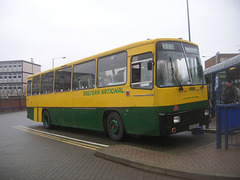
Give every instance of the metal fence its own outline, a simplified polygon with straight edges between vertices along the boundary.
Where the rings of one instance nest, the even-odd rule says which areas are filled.
[[[217,124],[216,145],[217,149],[221,149],[221,135],[224,134],[225,136],[225,149],[228,149],[228,145],[229,145],[228,141],[229,139],[229,135],[232,136],[236,136],[236,141],[234,144],[231,136],[231,145],[240,145],[238,141],[239,132],[240,128],[240,103],[235,103],[237,104],[225,104],[217,105],[216,111],[217,113],[217,117],[216,126]]]

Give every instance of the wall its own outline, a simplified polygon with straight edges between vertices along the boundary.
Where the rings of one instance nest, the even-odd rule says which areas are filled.
[[[224,54],[219,53],[218,56],[218,60],[219,62],[217,63],[220,63],[229,59],[233,57],[238,55],[240,53],[236,53]],[[205,61],[205,69],[206,69],[212,66],[217,64],[216,59],[216,55],[213,57],[212,57],[209,59]]]
[[[18,98],[14,98],[0,99],[0,112],[6,112],[10,111],[19,110],[25,109],[25,107],[23,108],[22,106],[26,106],[26,98],[24,97],[20,97]],[[13,109],[12,109],[9,107],[16,107]],[[1,109],[3,108],[8,108],[10,109]],[[16,108],[18,107],[19,107],[21,108]]]

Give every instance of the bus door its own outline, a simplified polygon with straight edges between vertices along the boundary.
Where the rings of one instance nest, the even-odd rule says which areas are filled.
[[[153,55],[150,51],[149,53],[145,53],[133,56],[132,55],[131,62],[131,87],[133,90],[133,100],[134,106],[152,106],[154,105],[154,101],[153,80]]]
[[[132,111],[132,119],[126,123],[133,124],[135,125],[130,127],[138,132],[140,132],[143,134],[147,134],[148,131],[149,133],[149,129],[153,130],[155,125],[154,118],[154,88],[153,90],[154,84],[153,86],[154,79],[153,77],[154,73],[153,60],[153,56],[152,52],[148,52],[146,53],[140,54],[132,56],[131,61],[131,94],[133,106]]]

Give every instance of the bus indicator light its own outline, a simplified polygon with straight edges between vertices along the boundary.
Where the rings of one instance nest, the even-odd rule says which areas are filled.
[[[128,90],[126,90],[126,96],[130,96],[130,91]]]

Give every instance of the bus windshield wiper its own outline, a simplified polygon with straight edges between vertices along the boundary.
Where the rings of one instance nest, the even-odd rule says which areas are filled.
[[[177,75],[173,66],[172,60],[171,57],[169,59],[171,64],[172,74],[172,75],[175,79],[179,86],[179,91],[182,91],[183,89],[183,88],[179,79]]]

